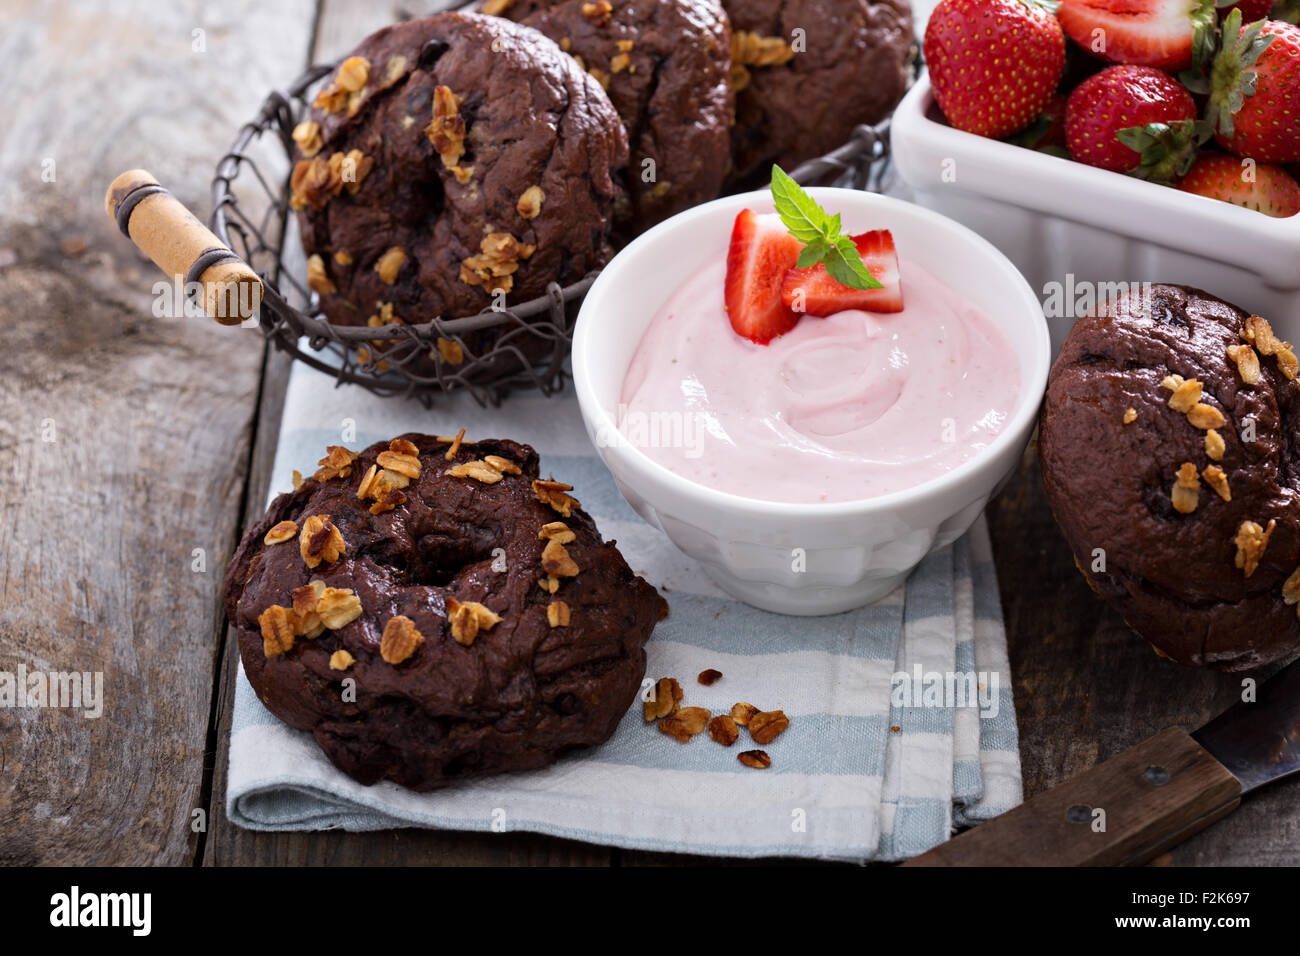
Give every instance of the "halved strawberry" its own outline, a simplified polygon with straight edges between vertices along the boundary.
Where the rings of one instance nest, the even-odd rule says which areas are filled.
[[[860,290],[844,285],[832,277],[823,264],[805,268],[793,268],[786,274],[781,293],[782,301],[792,312],[824,317],[843,311],[853,309],[877,312],[900,312],[904,308],[897,255],[892,234],[887,230],[875,230],[852,238],[866,268],[881,285],[878,289]]]
[[[1066,35],[1095,56],[1115,63],[1151,66],[1175,72],[1191,65],[1196,54],[1202,57],[1209,51],[1217,24],[1214,0],[1061,0],[1057,15]]]
[[[749,209],[743,209],[736,218],[728,252],[724,296],[729,319],[734,331],[758,344],[764,345],[793,328],[800,318],[783,305],[781,293],[784,276],[797,263],[801,247],[799,241],[789,234],[779,217],[773,214],[761,216]]]

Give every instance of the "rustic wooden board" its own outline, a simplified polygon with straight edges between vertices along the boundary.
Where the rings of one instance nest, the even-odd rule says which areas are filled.
[[[1026,794],[1037,794],[1173,725],[1195,730],[1239,699],[1242,677],[1183,667],[1160,657],[1092,594],[1051,516],[1042,489],[1035,448],[1030,448],[1019,474],[988,511],[1008,632]],[[1240,809],[1172,851],[1167,863],[1210,865],[1300,865],[1300,819],[1294,811],[1300,796],[1300,779],[1280,783],[1243,799]]]
[[[203,216],[212,165],[267,90],[291,80],[307,62],[337,57],[372,28],[412,12],[399,3],[368,0],[233,2],[213,11],[200,4],[160,5],[140,1],[113,5],[113,18],[69,3],[8,3],[0,12],[0,56],[11,108],[0,156],[0,322],[8,332],[0,373],[0,669],[103,670],[107,700],[104,718],[88,721],[71,711],[0,711],[0,863],[411,864],[428,863],[646,865],[691,863],[692,857],[617,851],[538,836],[394,831],[372,834],[263,834],[239,830],[224,819],[225,767],[236,658],[217,599],[221,571],[240,530],[261,508],[272,463],[287,364],[280,355],[266,358],[255,333],[150,316],[152,272],[102,216],[102,187],[121,169],[144,164]],[[989,514],[1009,635],[1027,793],[1037,793],[1171,725],[1194,728],[1235,700],[1240,679],[1178,667],[1159,658],[1091,594],[1050,518],[1032,456]],[[1174,864],[1300,864],[1299,781],[1248,796],[1241,809],[1165,857]],[[208,833],[191,833],[192,809],[208,810]],[[206,571],[190,571],[193,548],[204,548]],[[55,161],[55,181],[41,180],[46,159]],[[194,30],[203,30],[204,52],[193,51]]]
[[[0,709],[0,863],[186,863],[196,850],[190,810],[200,806],[213,679],[218,577],[233,542],[261,362],[256,332],[221,329],[205,319],[156,318],[151,315],[153,271],[106,219],[101,202],[106,184],[124,168],[147,165],[185,201],[203,207],[214,162],[269,83],[284,81],[282,51],[305,48],[312,21],[310,3],[233,2],[210,14],[199,4],[157,4],[141,0],[98,11],[74,3],[7,3],[0,14],[0,55],[7,90],[5,131],[0,150],[0,263],[0,324],[7,332],[0,360],[0,669],[102,671],[106,702],[102,718],[88,720],[71,710]],[[204,570],[193,570],[194,549],[203,549]]]

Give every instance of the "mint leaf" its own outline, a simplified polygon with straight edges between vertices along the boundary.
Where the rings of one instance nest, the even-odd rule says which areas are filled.
[[[786,174],[779,167],[773,166],[771,189],[776,210],[790,234],[801,242],[808,243],[820,238],[829,238],[829,218],[823,209]]]
[[[848,287],[863,290],[881,288],[881,284],[867,270],[851,238],[842,234],[841,214],[830,215],[778,166],[772,168],[771,190],[776,211],[791,236],[804,244],[797,263],[800,269],[822,263],[835,280]]]
[[[822,261],[827,255],[833,251],[833,246],[824,239],[818,238],[804,246],[796,264],[796,268],[805,268],[813,266]]]
[[[852,288],[865,290],[882,288],[881,283],[874,278],[866,268],[855,245],[850,237],[842,236],[835,241],[832,254],[823,260],[830,275],[837,281]]]

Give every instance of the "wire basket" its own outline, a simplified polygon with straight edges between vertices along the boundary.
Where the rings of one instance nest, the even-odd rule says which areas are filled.
[[[211,188],[213,233],[259,274],[265,288],[256,322],[273,346],[344,383],[357,384],[382,396],[413,397],[430,407],[438,395],[464,389],[483,405],[496,405],[513,389],[536,389],[549,396],[563,388],[573,325],[580,303],[599,270],[567,286],[552,282],[545,295],[504,309],[490,308],[470,317],[436,318],[421,324],[391,324],[378,328],[332,325],[319,310],[317,296],[305,285],[306,268],[296,243],[289,240],[297,225],[289,203],[289,180],[295,146],[291,132],[310,104],[309,91],[334,70],[337,64],[313,66],[286,89],[269,94],[256,117],[241,128],[231,150],[220,159]],[[839,185],[878,191],[888,162],[888,119],[875,126],[858,126],[847,144],[792,171],[792,177],[803,185]],[[456,343],[464,356],[458,364],[430,360],[441,339]],[[490,331],[491,348],[475,352],[468,344]]]

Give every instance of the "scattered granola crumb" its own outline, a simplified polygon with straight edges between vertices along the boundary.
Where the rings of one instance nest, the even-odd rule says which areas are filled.
[[[1242,344],[1227,347],[1226,351],[1229,358],[1236,364],[1239,375],[1243,383],[1253,385],[1258,383],[1261,372],[1258,356],[1250,344]]]
[[[461,428],[455,436],[450,439],[450,446],[445,454],[445,460],[449,461],[454,459],[458,453],[463,442],[466,431],[466,428]]]
[[[1226,474],[1219,465],[1208,465],[1202,472],[1202,476],[1207,484],[1226,502],[1231,501],[1231,494]]]
[[[1266,529],[1250,519],[1242,522],[1234,539],[1237,550],[1235,566],[1243,571],[1245,577],[1250,577],[1258,567],[1276,525],[1276,519],[1270,519]]]
[[[1240,333],[1241,338],[1253,344],[1262,356],[1274,355],[1279,369],[1288,380],[1294,380],[1300,365],[1290,343],[1278,339],[1267,320],[1253,314],[1246,321]]]
[[[294,521],[286,520],[278,523],[268,530],[264,538],[264,544],[273,545],[290,540],[298,534],[298,526]]]
[[[501,621],[501,617],[480,603],[474,602],[461,602],[453,597],[448,597],[447,602],[448,619],[451,624],[451,633],[454,640],[467,647],[472,645],[478,633],[490,631],[495,625]]]
[[[399,246],[395,246],[388,249],[376,262],[374,270],[386,285],[392,285],[396,282],[398,275],[408,258],[403,248]]]
[[[344,671],[348,670],[355,662],[354,657],[346,650],[340,649],[333,652],[329,660],[329,666],[331,670]]]
[[[1177,385],[1168,401],[1168,407],[1183,414],[1189,413],[1199,401],[1204,389],[1197,379],[1183,380]]]
[[[720,714],[710,720],[707,727],[711,739],[723,746],[732,746],[737,740],[740,734],[733,718],[728,715]]]
[[[1135,421],[1137,417],[1137,413],[1134,408],[1130,407],[1125,412],[1123,416],[1123,423],[1127,425]]]
[[[305,519],[300,535],[300,553],[307,566],[314,569],[323,562],[330,563],[338,560],[346,551],[346,544],[339,530],[333,523],[330,515],[312,515]]]
[[[310,289],[321,295],[335,294],[338,288],[329,276],[322,258],[319,254],[313,254],[307,259],[307,283]]]
[[[438,85],[434,91],[431,123],[423,130],[446,168],[456,168],[465,152],[466,123],[460,112],[461,99],[446,86]]]
[[[567,525],[560,521],[555,521],[542,526],[538,533],[538,539],[543,540],[553,540],[563,544],[568,544],[576,539],[576,535]]]
[[[289,608],[273,605],[259,615],[258,621],[263,639],[264,655],[268,658],[281,655],[292,649],[294,642],[294,626],[293,613]]]
[[[303,156],[311,158],[317,155],[323,146],[323,141],[320,124],[312,120],[304,120],[296,125],[292,133],[292,138]]]
[[[485,460],[473,460],[456,465],[446,470],[445,474],[452,477],[463,477],[470,478],[485,484],[494,484],[502,480],[503,476],[502,472],[494,468]]]
[[[338,478],[346,478],[350,476],[352,463],[357,459],[358,455],[343,446],[332,445],[327,447],[327,455],[318,461],[318,469],[313,476],[316,481],[322,482]]]
[[[781,709],[767,712],[759,712],[750,717],[748,728],[752,739],[757,743],[764,745],[769,744],[789,727],[789,720]]]
[[[578,576],[580,568],[572,558],[565,547],[554,539],[548,541],[542,552],[541,562],[543,569],[547,574],[558,578]]]
[[[752,717],[760,712],[757,707],[747,702],[738,702],[731,707],[730,715],[739,726],[748,727]]]
[[[596,2],[584,2],[581,7],[581,12],[583,16],[597,26],[604,26],[610,21],[612,13],[612,6],[609,0],[596,0]]]
[[[553,628],[570,626],[571,612],[567,603],[561,600],[554,600],[548,604],[547,611],[547,615],[549,626]]]
[[[1300,604],[1300,567],[1297,567],[1286,580],[1283,584],[1282,589],[1282,594],[1284,602],[1288,605],[1293,605]],[[1297,608],[1298,615],[1300,615],[1300,608]]]
[[[1187,419],[1194,427],[1204,430],[1221,427],[1225,424],[1225,419],[1221,412],[1208,404],[1198,403],[1187,414]]]
[[[439,356],[446,363],[452,365],[459,365],[463,363],[465,358],[463,346],[458,342],[439,336],[436,341],[436,349]]]
[[[704,730],[711,716],[707,709],[699,707],[682,707],[670,716],[663,718],[658,725],[661,732],[672,736],[680,742],[685,743]]]
[[[648,722],[669,716],[676,712],[678,705],[683,697],[683,692],[678,681],[674,678],[662,677],[656,683],[654,693],[651,698],[644,701],[643,711],[645,720]]]
[[[566,493],[573,490],[573,486],[552,480],[538,480],[532,482],[532,490],[538,500],[549,505],[556,511],[564,517],[570,517],[573,508],[581,508],[581,503]]]
[[[737,755],[737,759],[746,766],[756,769],[768,769],[771,765],[771,758],[764,750],[749,750],[741,752]]]
[[[1224,440],[1217,430],[1211,428],[1207,430],[1205,437],[1205,447],[1207,456],[1214,461],[1222,461],[1226,450],[1226,445]]]
[[[324,587],[316,603],[315,610],[324,626],[331,630],[340,630],[360,617],[363,610],[360,598],[350,589]]]
[[[711,686],[719,680],[723,676],[721,672],[713,668],[709,668],[700,672],[697,676],[698,683],[705,686]]]
[[[525,190],[517,202],[517,210],[520,216],[527,220],[535,219],[541,212],[545,198],[545,193],[540,186],[534,185]]]
[[[415,627],[414,621],[405,616],[400,615],[389,619],[384,628],[381,638],[381,657],[389,664],[397,665],[410,658],[425,641],[424,637]]]
[[[1195,511],[1198,504],[1200,479],[1195,465],[1190,462],[1186,462],[1179,468],[1175,482],[1171,492],[1171,501],[1174,509],[1183,514],[1189,514]]]

